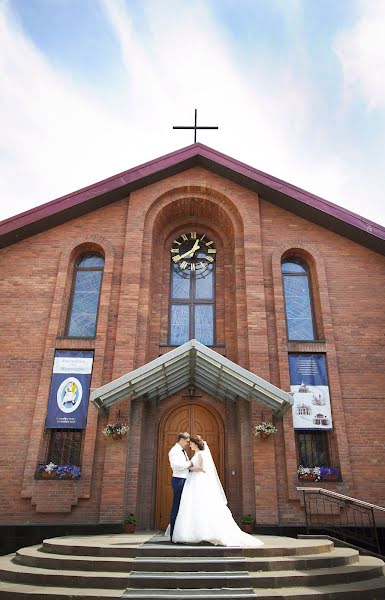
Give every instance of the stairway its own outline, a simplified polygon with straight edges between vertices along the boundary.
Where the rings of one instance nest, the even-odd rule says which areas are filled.
[[[46,600],[51,599],[94,600],[102,598],[122,598],[130,600],[163,599],[207,600],[212,599],[262,599],[335,600],[385,600],[384,562],[376,558],[361,555],[354,549],[334,546],[328,539],[297,539],[273,536],[259,536],[266,544],[261,548],[247,549],[213,546],[206,544],[194,545],[172,545],[163,536],[150,533],[141,533],[132,535],[74,536],[45,540],[43,544],[20,549],[15,553],[0,558],[0,600]]]

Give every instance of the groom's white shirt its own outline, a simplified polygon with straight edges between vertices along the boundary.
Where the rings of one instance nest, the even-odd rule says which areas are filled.
[[[183,449],[179,443],[177,443],[169,450],[169,460],[172,471],[172,476],[180,478],[187,478],[189,471],[188,467],[185,466],[189,464],[189,460],[183,450]]]

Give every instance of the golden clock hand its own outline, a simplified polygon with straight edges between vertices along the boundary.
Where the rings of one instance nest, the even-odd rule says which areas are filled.
[[[191,249],[189,253],[192,256],[196,251],[200,249],[199,240],[196,240],[195,244],[194,245]]]
[[[188,251],[183,254],[184,255],[177,256],[173,258],[174,262],[178,262],[182,259],[187,257],[191,257],[195,252],[196,250],[200,249],[199,240],[196,240],[196,241],[193,247]]]

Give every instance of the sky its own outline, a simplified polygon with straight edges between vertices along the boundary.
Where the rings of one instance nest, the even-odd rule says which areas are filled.
[[[172,125],[192,125],[197,107],[199,125],[218,125],[218,131],[198,131],[198,141],[247,164],[329,200],[375,222],[385,225],[384,157],[385,153],[385,0],[0,0],[0,220],[4,219],[193,143],[193,131],[172,130]]]

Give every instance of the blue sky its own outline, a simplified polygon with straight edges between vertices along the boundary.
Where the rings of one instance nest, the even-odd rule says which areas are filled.
[[[384,164],[385,142],[385,1],[379,0],[0,0],[0,220],[192,143],[192,132],[172,131],[172,125],[191,124],[196,107],[200,124],[218,125],[220,130],[200,132],[198,141],[358,213],[385,226]]]

